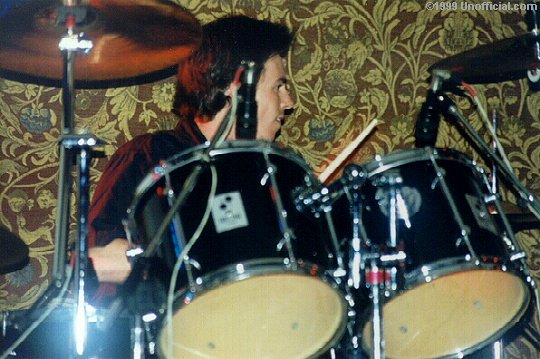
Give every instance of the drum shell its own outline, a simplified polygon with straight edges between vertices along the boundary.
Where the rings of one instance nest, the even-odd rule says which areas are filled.
[[[325,222],[310,215],[302,214],[294,208],[293,191],[304,186],[311,185],[317,181],[302,160],[292,152],[283,150],[271,144],[247,141],[238,141],[225,148],[213,151],[211,162],[217,173],[217,196],[236,192],[241,197],[248,225],[219,233],[216,229],[215,219],[211,216],[199,239],[189,252],[190,261],[197,263],[194,276],[202,276],[232,264],[268,258],[281,260],[289,257],[285,245],[278,251],[277,246],[284,236],[269,186],[268,169],[262,152],[267,152],[270,163],[275,166],[275,173],[286,216],[287,222],[295,235],[291,240],[295,258],[318,265],[321,269],[334,267],[334,252],[328,240],[328,230]],[[184,241],[190,238],[199,224],[205,210],[211,185],[210,171],[208,165],[201,163],[204,147],[199,147],[171,159],[162,167],[157,167],[157,172],[149,175],[137,190],[136,200],[130,210],[129,228],[134,241],[145,247],[151,241],[156,230],[171,206],[171,200],[163,193],[168,175],[174,194],[180,193],[183,183],[196,166],[204,167],[195,185],[179,213],[184,233]],[[154,258],[162,273],[167,273],[173,268],[178,252],[171,237],[171,231],[167,231]],[[187,284],[180,278],[179,288]]]
[[[431,265],[433,271],[437,269],[435,263],[439,263],[449,271],[455,270],[453,260],[457,259],[457,266],[463,265],[462,259],[472,256],[471,250],[489,266],[492,263],[498,265],[509,262],[508,248],[501,238],[503,232],[496,218],[490,214],[485,201],[488,195],[484,174],[471,160],[459,152],[448,150],[436,150],[432,152],[421,149],[410,151],[400,152],[372,162],[366,165],[370,180],[362,187],[363,211],[363,221],[370,224],[366,227],[367,237],[384,251],[388,246],[391,235],[388,213],[388,199],[384,198],[384,190],[372,184],[375,179],[393,171],[403,180],[399,186],[408,214],[408,222],[398,218],[396,225],[397,238],[406,254],[405,271],[409,278],[422,266]],[[437,175],[438,170],[442,172],[451,197],[468,234],[471,248],[461,234],[462,229],[443,190],[441,182]],[[436,169],[430,159],[431,154],[436,162]]]
[[[362,210],[360,218],[366,234],[364,243],[366,251],[373,250],[382,254],[394,254],[401,251],[407,256],[403,262],[388,263],[384,286],[385,299],[382,306],[386,355],[390,358],[455,358],[474,353],[502,336],[521,319],[529,306],[531,293],[523,262],[510,260],[516,252],[505,233],[508,229],[503,226],[499,218],[490,214],[485,201],[490,195],[487,180],[482,170],[468,157],[458,151],[429,148],[394,152],[363,165],[369,177],[360,190]],[[357,323],[365,352],[371,351],[371,311],[367,304],[369,291],[365,275],[360,290],[355,294],[357,305]],[[334,218],[348,217],[344,228],[340,228],[342,238],[351,238],[352,229],[348,198],[344,197],[337,202],[332,211]],[[390,202],[396,198],[396,220],[392,223]],[[344,240],[343,254],[352,254],[351,241]],[[395,231],[395,248],[392,242],[392,224]],[[396,183],[389,187],[391,179]],[[402,201],[399,209],[399,195]]]

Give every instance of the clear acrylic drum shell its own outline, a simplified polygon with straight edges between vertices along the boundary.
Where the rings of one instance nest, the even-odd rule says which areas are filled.
[[[212,151],[211,155],[218,174],[217,194],[239,192],[249,225],[244,227],[218,233],[212,217],[197,242],[190,251],[190,258],[199,264],[202,270],[195,270],[196,284],[195,298],[213,290],[232,287],[249,278],[271,278],[286,275],[287,280],[293,282],[297,281],[299,286],[314,284],[328,298],[330,310],[338,319],[327,317],[334,327],[334,332],[320,344],[315,337],[312,344],[319,347],[304,349],[305,353],[318,353],[338,340],[346,324],[346,304],[338,287],[326,271],[334,266],[335,256],[328,241],[326,224],[310,215],[299,213],[294,206],[293,191],[317,182],[306,165],[296,154],[269,143],[253,141],[234,141],[222,148]],[[180,186],[195,166],[201,163],[204,145],[173,157],[146,177],[137,190],[135,201],[129,212],[129,232],[136,242],[144,246],[148,244],[170,205],[164,196],[156,195],[164,185],[165,177],[169,176],[175,192],[179,194]],[[264,159],[265,153],[275,168],[278,186],[287,215],[287,221],[296,236],[292,243],[294,255],[300,265],[292,267],[286,250],[277,251],[276,246],[282,237],[275,206],[268,188],[268,167]],[[190,237],[199,222],[205,207],[210,185],[209,170],[204,170],[180,214],[186,238]],[[152,259],[160,269],[156,270],[165,282],[176,259],[171,241],[168,233]],[[183,316],[182,309],[187,296],[194,297],[188,289],[185,275],[177,283],[176,309],[178,316]],[[282,297],[287,301],[287,293],[281,293]]]
[[[469,353],[499,337],[522,317],[530,302],[530,292],[518,265],[509,262],[508,246],[504,243],[500,224],[488,211],[484,201],[484,195],[488,194],[485,175],[470,158],[458,151],[426,148],[400,151],[378,158],[365,165],[369,179],[361,190],[364,208],[362,217],[369,239],[383,248],[390,233],[388,217],[383,207],[387,205],[382,191],[370,183],[378,176],[396,172],[403,180],[400,189],[407,207],[410,223],[408,228],[403,219],[398,220],[397,233],[404,243],[407,260],[402,269],[403,279],[383,307],[386,348],[386,355],[390,358],[418,358],[422,357],[453,358]],[[442,171],[458,210],[468,230],[472,247],[479,259],[473,260],[465,243],[455,246],[460,231],[447,200],[437,180],[432,158]],[[363,333],[363,347],[369,352],[371,343],[369,314],[365,314]]]

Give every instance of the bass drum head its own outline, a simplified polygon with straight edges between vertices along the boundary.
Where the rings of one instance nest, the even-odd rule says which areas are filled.
[[[344,327],[345,308],[342,296],[334,289],[316,277],[290,273],[277,273],[258,276],[224,285],[200,295],[192,302],[184,306],[174,314],[172,322],[173,341],[172,356],[168,351],[167,323],[163,327],[159,340],[160,353],[167,359],[178,358],[311,358],[327,350],[340,337]]]
[[[479,348],[499,337],[507,330],[514,326],[523,314],[530,299],[530,293],[524,281],[514,274],[500,270],[472,270],[449,274],[438,278],[431,282],[423,284],[392,299],[383,306],[383,323],[385,343],[385,352],[388,358],[397,359],[409,359],[451,357],[455,358]],[[367,352],[372,351],[371,320],[363,328],[363,346]]]

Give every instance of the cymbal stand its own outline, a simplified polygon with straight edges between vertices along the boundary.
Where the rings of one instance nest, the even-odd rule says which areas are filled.
[[[518,198],[522,203],[527,205],[530,210],[540,219],[540,203],[536,197],[523,185],[512,171],[505,165],[501,159],[489,146],[474,129],[460,112],[452,100],[445,94],[441,91],[435,96],[443,113],[445,118],[453,124],[454,123],[461,127],[478,147],[483,155],[485,155],[496,167],[499,173],[501,179],[507,182],[509,188]]]
[[[370,250],[360,255],[361,259],[361,266],[354,265],[350,268],[362,268],[364,275],[366,288],[370,289],[370,295],[372,303],[371,313],[372,329],[371,327],[372,343],[371,359],[385,358],[384,348],[385,344],[384,340],[383,309],[382,302],[388,293],[397,289],[398,283],[398,267],[405,262],[406,256],[398,237],[398,220],[402,218],[408,221],[408,216],[400,206],[402,199],[399,188],[402,182],[399,173],[389,173],[372,179],[372,184],[381,190],[388,206],[387,210],[389,221],[389,237],[386,243],[382,244],[384,249],[373,243],[369,245]],[[361,205],[360,201],[353,196],[352,207],[353,219],[353,226],[358,226],[362,223],[359,217],[361,213],[358,209]],[[357,257],[358,248],[355,244],[355,239],[353,234],[353,258]],[[356,233],[361,229],[357,229],[352,232]],[[350,274],[355,275],[354,271]]]
[[[379,268],[379,252],[375,246],[369,246],[371,252],[366,252],[364,247],[367,240],[365,229],[361,218],[362,206],[362,202],[360,198],[359,188],[353,188],[354,190],[349,197],[352,221],[352,233],[349,266],[351,270],[349,284],[358,289],[364,276],[365,280],[365,286],[370,289],[372,324],[371,332],[372,338],[371,359],[385,359],[384,347],[383,322],[382,304],[381,304],[383,284],[379,279],[379,274],[384,273]],[[361,238],[360,233],[364,234]],[[368,267],[365,266],[368,262]]]
[[[493,194],[497,194],[498,192],[497,173],[497,169],[494,163],[492,163],[491,174],[491,191]],[[492,125],[495,133],[496,133],[498,125],[498,120],[497,113],[494,109],[492,117]],[[494,152],[497,151],[497,142],[494,138],[492,142],[492,147]]]
[[[83,33],[76,34],[74,30],[77,24],[83,22],[86,17],[86,8],[82,6],[76,6],[75,1],[65,0],[62,6],[56,7],[56,15],[58,23],[66,25],[66,33],[60,40],[58,45],[63,57],[63,80],[62,84],[63,110],[61,136],[59,143],[59,170],[58,203],[56,215],[55,240],[55,248],[53,264],[53,276],[52,283],[30,309],[26,319],[21,322],[28,328],[23,333],[29,335],[37,323],[47,318],[40,316],[38,310],[44,307],[48,306],[46,313],[50,313],[59,302],[73,276],[77,305],[73,325],[76,351],[78,355],[83,355],[86,344],[86,333],[87,329],[85,283],[88,277],[87,266],[87,219],[89,199],[89,173],[92,148],[101,142],[89,134],[81,135],[74,134],[73,120],[74,116],[74,63],[76,53],[88,53],[93,46],[91,41],[85,39]],[[78,167],[79,180],[78,197],[78,239],[75,243],[76,249],[73,273],[68,267],[68,243],[70,208],[70,196],[72,183],[71,174],[71,168],[77,161]],[[59,299],[52,305],[54,299]]]
[[[68,243],[71,181],[70,172],[71,167],[77,158],[79,180],[78,197],[78,237],[75,242],[74,279],[74,290],[76,294],[76,307],[73,325],[76,354],[82,356],[86,348],[87,323],[86,306],[86,282],[88,275],[88,221],[90,166],[93,147],[100,143],[97,139],[89,135],[74,135],[74,69],[75,57],[78,52],[85,53],[89,52],[93,46],[91,41],[84,39],[84,34],[74,32],[77,23],[82,22],[86,16],[86,8],[76,5],[73,1],[65,0],[63,5],[56,9],[58,20],[65,23],[67,32],[60,41],[59,48],[62,53],[64,62],[63,92],[64,112],[60,145],[59,190],[58,196],[59,206],[57,212],[55,256],[53,269],[56,282],[63,282],[65,278],[65,271]]]

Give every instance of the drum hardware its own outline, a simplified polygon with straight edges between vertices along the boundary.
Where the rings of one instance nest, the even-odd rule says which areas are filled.
[[[1,328],[2,337],[4,337],[6,336],[8,327],[10,312],[6,311],[2,311],[0,312]]]
[[[497,169],[494,163],[493,162],[491,165],[491,171],[489,179],[491,180],[491,193],[496,194],[500,191],[498,191],[497,173]],[[492,115],[492,123],[493,131],[496,135],[496,133],[498,126],[498,119],[496,110],[493,110]],[[497,142],[494,138],[492,141],[492,148],[494,152],[496,152],[498,148]]]
[[[69,219],[71,180],[70,169],[76,162],[78,166],[78,219],[77,238],[75,242],[73,286],[76,297],[76,309],[73,316],[74,341],[77,353],[83,355],[85,348],[88,318],[86,297],[88,265],[87,250],[87,220],[89,200],[89,169],[94,147],[103,144],[90,134],[78,135],[74,133],[74,85],[76,80],[93,82],[127,79],[175,65],[199,44],[201,37],[201,28],[197,20],[178,6],[158,3],[130,4],[93,1],[91,5],[79,5],[79,1],[65,0],[58,7],[55,1],[26,1],[20,4],[11,4],[0,25],[0,36],[3,40],[0,45],[0,66],[3,75],[13,76],[15,80],[24,80],[37,82],[62,79],[64,109],[61,129],[58,202],[52,284],[30,310],[29,318],[35,318],[37,311],[62,294],[71,272],[67,265],[67,240],[69,229]],[[141,31],[140,25],[148,23],[147,19],[152,19],[151,25],[158,24],[161,31],[167,33],[166,38],[155,39],[159,31]],[[99,44],[99,51],[90,52],[95,43]],[[123,22],[117,21],[117,14],[122,11]],[[88,55],[80,58],[75,64],[75,58],[77,54]],[[66,32],[58,39],[59,31]],[[133,27],[126,18],[132,19]],[[132,65],[126,64],[134,60]]]
[[[445,171],[439,167],[432,153],[431,153],[430,160],[436,172],[436,175],[446,199],[451,208],[451,212],[454,218],[460,229],[460,236],[456,242],[456,247],[459,247],[463,242],[466,245],[470,255],[471,255],[473,260],[476,260],[477,255],[471,244],[471,239],[470,241],[469,234],[470,230],[465,224],[462,217],[459,212],[454,199],[451,194],[447,183],[445,179]]]
[[[270,160],[268,152],[264,151],[263,155],[267,169],[267,173],[270,179],[270,183],[269,190],[272,195],[271,197],[273,201],[276,210],[276,214],[280,229],[282,233],[283,237],[278,243],[276,248],[280,252],[285,245],[288,255],[289,263],[296,271],[297,267],[297,260],[294,254],[291,241],[296,239],[295,235],[287,220],[287,211],[284,206],[279,186],[276,177],[277,167]]]
[[[144,354],[146,349],[144,330],[142,327],[142,320],[139,316],[135,316],[135,323],[131,330],[131,334],[133,346],[133,358],[135,359],[140,358],[144,358]]]
[[[348,271],[346,269],[336,232],[333,217],[331,216],[332,206],[342,195],[353,196],[358,196],[357,190],[362,186],[367,177],[366,171],[360,166],[356,164],[349,164],[344,168],[343,173],[340,179],[327,186],[323,186],[319,189],[311,185],[306,188],[298,188],[293,191],[294,202],[297,210],[304,213],[308,211],[318,218],[322,212],[325,214],[325,218],[329,224],[330,235],[336,255],[337,267],[333,273],[334,277],[339,278],[344,277]],[[359,289],[359,278],[353,279],[355,283],[354,287]],[[364,226],[353,227],[353,230],[361,231]],[[357,238],[367,238],[360,233],[356,233]]]
[[[69,170],[76,160],[78,167],[79,180],[78,185],[78,239],[75,243],[74,275],[73,282],[77,305],[72,325],[76,334],[74,339],[77,353],[82,356],[85,348],[87,323],[86,306],[86,282],[88,261],[87,254],[87,221],[89,198],[89,170],[93,147],[102,143],[90,135],[75,135],[73,125],[74,111],[73,107],[74,99],[74,78],[73,74],[75,54],[79,52],[86,53],[92,48],[92,42],[84,39],[82,35],[74,34],[74,30],[77,23],[83,21],[86,13],[79,8],[71,9],[72,3],[66,0],[65,5],[57,9],[58,23],[65,27],[66,33],[61,39],[58,46],[62,54],[64,69],[63,83],[64,115],[62,119],[62,137],[60,141],[60,159],[57,219],[55,232],[56,239],[53,269],[53,282],[47,291],[43,301],[38,301],[39,305],[47,304],[49,299],[54,298],[66,280],[67,240],[69,229],[68,223],[70,203],[71,178]],[[33,306],[31,312],[37,310],[38,306]]]
[[[173,233],[171,237],[178,260],[183,262],[186,273],[191,290],[195,290],[195,285],[192,268],[193,265],[196,269],[200,269],[200,264],[194,260],[189,258],[189,252],[184,250],[188,242],[185,236],[179,212],[176,211],[171,223]],[[174,190],[172,186],[171,176],[169,172],[165,172],[165,191],[169,205],[173,209],[176,199]],[[196,184],[196,180],[194,180],[193,184],[189,184],[190,188],[189,193],[191,192]],[[209,196],[208,202],[213,198],[213,196]],[[172,278],[170,282],[173,282]]]
[[[425,117],[420,115],[417,131],[422,130],[419,133],[429,132],[430,142],[434,142],[438,125],[440,115],[444,115],[443,117],[452,124],[456,125],[464,131],[474,145],[478,147],[482,155],[486,157],[491,163],[498,168],[503,181],[507,182],[510,190],[514,192],[518,198],[524,202],[539,219],[540,217],[540,204],[533,194],[528,191],[519,181],[516,177],[503,161],[490,147],[472,127],[458,109],[452,100],[446,95],[442,89],[442,84],[455,75],[441,68],[446,68],[444,60],[432,66],[432,82],[425,105],[429,105],[429,115]],[[451,61],[460,62],[467,56],[461,57],[458,55]],[[471,51],[476,56],[484,51],[488,51],[482,47],[482,52],[477,49]],[[432,126],[435,130],[432,134]],[[487,48],[492,51],[491,46]],[[455,72],[461,76],[460,72]],[[487,67],[484,63],[483,68]]]
[[[384,251],[372,242],[368,253],[362,253],[362,245],[357,233],[363,233],[364,243],[368,237],[362,221],[362,206],[359,194],[353,197],[353,202],[351,203],[353,227],[352,246],[353,255],[351,264],[353,280],[353,286],[357,289],[358,281],[354,277],[360,278],[361,273],[356,273],[357,268],[364,270],[365,286],[370,289],[371,309],[371,335],[372,339],[371,348],[371,359],[382,359],[386,358],[385,349],[383,318],[383,301],[389,289],[393,291],[397,289],[397,267],[404,263],[407,255],[397,247],[403,247],[398,237],[397,224],[399,218],[404,219],[410,228],[409,217],[400,192],[400,187],[403,181],[398,171],[390,171],[384,175],[380,175],[370,181],[374,186],[383,190],[383,196],[376,198],[380,206],[384,206],[384,201],[388,206],[389,237],[386,242]]]
[[[511,237],[504,239],[497,237],[499,229],[487,209],[488,199],[497,200],[488,194],[487,180],[476,164],[462,155],[449,150],[423,149],[392,154],[386,158],[378,156],[374,161],[363,166],[368,180],[356,191],[345,189],[349,203],[350,222],[355,224],[348,242],[349,288],[369,288],[370,296],[374,285],[380,299],[377,303],[367,302],[371,310],[366,321],[359,321],[363,317],[353,318],[365,329],[356,333],[365,350],[373,355],[401,358],[401,348],[411,347],[409,357],[443,357],[455,355],[466,355],[493,342],[522,316],[523,311],[530,301],[519,267],[520,263],[513,260],[521,254],[519,250],[510,252]],[[444,305],[440,313],[440,318],[447,318],[449,328],[439,333],[448,341],[429,343],[401,342],[406,338],[424,337],[435,340],[425,321],[432,320],[430,313],[440,305]],[[466,314],[470,307],[496,308],[503,316],[488,320],[477,313]],[[459,322],[456,316],[463,317],[470,315],[489,329],[482,329]],[[308,205],[313,203],[312,199],[325,199],[320,192],[313,197],[308,189],[303,196],[297,196],[297,205],[301,205],[303,197]],[[491,293],[486,283],[507,288],[504,295]],[[403,315],[415,305],[427,312],[412,316]],[[459,288],[476,294],[458,299]],[[369,223],[365,228],[366,235],[361,239],[359,224]],[[383,337],[378,326],[385,328],[389,337]],[[459,300],[459,314],[455,313],[456,308],[452,300]],[[337,182],[330,185],[334,194],[339,186]],[[355,199],[362,205],[361,209],[352,205]],[[321,210],[326,207],[316,204],[314,209]],[[385,347],[378,348],[382,339]],[[352,310],[362,309],[361,305]],[[341,204],[334,201],[333,206]],[[398,246],[390,247],[393,242]]]
[[[540,202],[535,197],[519,180],[516,176],[504,163],[497,154],[495,154],[459,111],[451,99],[446,94],[439,92],[436,97],[444,117],[464,130],[469,137],[472,143],[476,145],[481,150],[481,154],[488,158],[498,169],[500,177],[509,187],[509,189],[517,196],[519,200],[523,201],[537,218],[540,218]],[[503,216],[502,208],[498,208],[499,213]]]
[[[465,72],[460,72],[464,67],[449,74],[441,70],[449,70],[447,64],[454,61],[453,65],[464,60],[466,56],[462,54],[449,62],[444,60],[432,67],[432,85],[417,124],[417,143],[430,145],[434,145],[438,124],[438,118],[441,114],[452,124],[458,126],[471,141],[475,147],[479,149],[482,156],[490,160],[494,169],[493,174],[497,173],[510,190],[517,196],[519,200],[524,201],[533,213],[540,219],[540,206],[537,200],[519,181],[513,173],[503,151],[495,146],[491,149],[460,113],[454,104],[443,91],[440,84],[456,74],[464,77],[468,77],[471,81],[480,82],[479,77],[488,76],[484,71],[491,71],[490,67],[483,63],[483,69],[480,74],[467,67],[470,63],[465,66]],[[538,291],[527,267],[525,252],[521,250],[515,238],[509,221],[505,214],[497,197],[495,177],[490,185],[485,177],[484,179],[492,195],[484,200],[487,205],[495,206],[504,228],[501,238],[504,244],[508,262],[523,275],[523,279],[534,293],[536,298],[535,302],[538,311]],[[439,178],[442,190],[452,210],[453,215],[461,228],[462,238],[466,242],[471,259],[478,258],[473,247],[468,229],[465,225],[451,196],[443,174],[439,171],[437,161],[431,156],[431,161]],[[470,52],[474,57],[479,56],[481,50],[477,49]],[[508,40],[505,44],[501,43],[494,46],[507,46],[508,42],[513,40]],[[490,129],[495,141],[497,140],[493,129]],[[495,341],[494,345],[501,345],[504,343]],[[504,76],[511,76],[506,72]],[[483,212],[475,214],[481,216]],[[480,263],[477,259],[473,262]],[[501,269],[506,270],[506,265]],[[500,156],[494,152],[500,152]],[[473,208],[473,214],[477,212]],[[519,63],[518,67],[524,65]],[[471,207],[475,207],[470,203]]]

